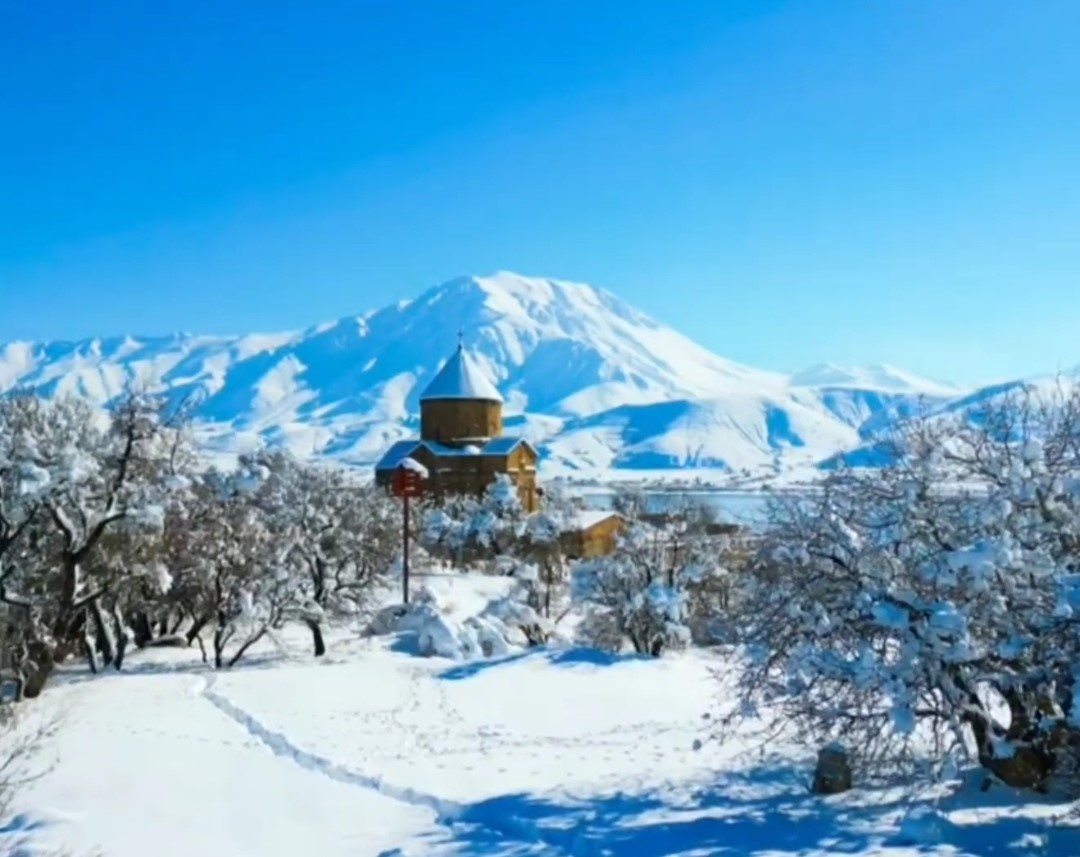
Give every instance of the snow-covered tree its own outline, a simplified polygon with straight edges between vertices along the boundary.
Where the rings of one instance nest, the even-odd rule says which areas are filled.
[[[690,644],[698,627],[705,627],[717,608],[716,595],[730,578],[722,563],[722,548],[707,530],[713,517],[706,508],[687,502],[671,509],[664,523],[648,524],[632,517],[623,519],[624,528],[612,554],[576,564],[573,571],[573,599],[587,609],[581,631],[587,640],[599,647],[618,651],[628,641],[637,653],[657,656],[665,650]],[[628,515],[643,515],[644,503],[622,503]]]
[[[469,548],[471,522],[479,512],[480,500],[469,495],[458,494],[425,502],[421,506],[417,531],[417,543],[432,556],[461,568],[466,564]]]
[[[322,625],[333,617],[356,617],[367,607],[376,582],[388,572],[400,547],[401,515],[397,505],[383,492],[360,482],[353,473],[340,467],[300,461],[284,452],[260,454],[258,461],[267,472],[252,500],[270,520],[270,526],[284,548],[285,564],[298,581],[298,601],[292,615],[312,631],[315,656],[326,653]]]
[[[565,535],[577,525],[578,511],[572,496],[554,486],[545,491],[541,498],[540,508],[526,520],[521,545],[522,552],[535,565],[537,572],[530,586],[528,603],[546,619],[562,614],[566,595],[570,564],[565,551]]]
[[[676,586],[685,593],[685,616],[694,643],[705,645],[714,643],[729,623],[731,590],[735,575],[732,570],[742,564],[742,558],[732,548],[730,536],[718,528],[715,508],[697,497],[684,495],[671,499],[667,505],[666,520],[658,525],[663,543],[667,582],[669,586]]]
[[[107,415],[78,400],[47,401],[32,397],[13,397],[0,401],[0,478],[4,483],[0,530],[5,534],[0,573],[0,598],[19,630],[18,655],[27,674],[26,695],[35,696],[57,663],[81,648],[94,667],[99,650],[109,664],[117,662],[116,623],[103,606],[114,582],[94,561],[105,538],[123,529],[136,534],[154,534],[161,525],[161,510],[156,501],[159,492],[160,460],[168,427],[159,404],[133,394]]]
[[[495,554],[509,553],[514,550],[522,537],[526,516],[516,487],[507,474],[498,474],[495,479],[486,489],[476,514],[469,523],[469,537],[471,542]]]
[[[184,555],[174,557],[173,586],[184,594],[186,610],[197,619],[196,626],[212,628],[214,666],[234,666],[249,649],[286,620],[291,610],[304,600],[300,581],[288,566],[289,546],[275,529],[272,511],[258,501],[271,472],[256,459],[242,459],[237,470],[227,473],[212,471],[197,480],[182,516],[174,524],[185,528]],[[200,634],[193,637],[203,644]]]
[[[1080,592],[1080,398],[1075,393],[1048,401],[1026,396],[987,406],[974,419],[942,418],[915,423],[893,441],[894,464],[873,472],[832,472],[818,494],[775,503],[767,539],[740,592],[740,631],[746,657],[738,680],[741,702],[729,723],[747,714],[762,718],[767,731],[786,730],[820,744],[842,737],[866,771],[879,772],[922,759],[950,768],[966,752],[1012,786],[1046,788],[1056,777],[1072,776],[1080,748],[1080,707],[1076,678],[1080,663]]]
[[[421,546],[434,556],[447,559],[460,566],[477,557],[490,557],[514,552],[518,547],[524,531],[526,516],[516,488],[507,475],[500,473],[479,499],[465,495],[452,496],[427,509],[421,523],[419,537]]]
[[[573,598],[584,606],[587,613],[580,632],[589,643],[607,650],[620,651],[628,640],[636,653],[657,657],[666,649],[684,646],[690,642],[690,633],[685,623],[685,592],[670,584],[657,531],[640,524],[633,524],[619,538],[615,552],[607,556],[579,563],[573,568]]]

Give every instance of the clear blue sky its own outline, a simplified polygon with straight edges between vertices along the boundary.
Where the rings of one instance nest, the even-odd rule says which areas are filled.
[[[600,284],[728,357],[768,368],[797,369],[812,362],[888,362],[965,383],[1047,371],[1080,363],[1080,7],[1076,0],[649,0],[325,0],[315,3],[274,0],[116,0],[104,3],[62,1],[0,5],[0,341],[175,331],[240,332],[301,327],[390,303],[457,274],[506,269]]]

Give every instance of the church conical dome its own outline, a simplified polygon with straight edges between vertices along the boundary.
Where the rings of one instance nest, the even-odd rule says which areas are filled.
[[[420,401],[439,400],[466,400],[502,403],[503,399],[496,387],[464,349],[463,345],[459,344],[454,354],[450,357],[421,394]]]

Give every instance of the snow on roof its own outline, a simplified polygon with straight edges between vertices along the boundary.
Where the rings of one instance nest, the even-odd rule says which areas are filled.
[[[498,390],[476,363],[460,345],[436,375],[421,395],[420,400],[445,399],[463,399],[498,402],[504,402]]]
[[[509,455],[518,445],[523,443],[528,445],[528,442],[523,438],[515,436],[501,436],[490,440],[483,446],[483,454],[488,455]]]
[[[426,479],[429,476],[427,468],[413,458],[406,456],[397,464],[397,469],[402,469],[411,471],[417,473],[422,478]]]
[[[587,530],[595,526],[601,522],[613,517],[618,517],[616,512],[609,510],[595,510],[588,509],[584,510],[579,510],[570,518],[569,523],[574,527],[580,530]]]
[[[609,510],[580,509],[571,511],[564,515],[555,515],[554,522],[562,533],[579,533],[587,531],[598,524],[609,519],[620,517],[616,512]],[[538,518],[545,515],[545,511],[531,513],[531,517]]]
[[[454,447],[431,441],[421,441],[422,445],[426,447],[435,455],[441,457],[484,456],[505,456],[514,450],[519,444],[528,442],[518,437],[500,437],[491,440],[480,446],[473,444],[468,444],[462,447]]]
[[[421,443],[417,440],[402,440],[393,444],[376,464],[376,470],[391,470],[396,468],[402,461],[413,453]]]

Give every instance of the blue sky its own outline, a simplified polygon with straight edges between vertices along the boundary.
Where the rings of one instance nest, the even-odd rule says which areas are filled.
[[[505,270],[596,282],[731,359],[783,371],[818,362],[887,362],[968,384],[1080,364],[1080,4],[1072,0],[807,0],[785,3],[768,0],[522,0],[377,0],[68,2],[5,4],[0,19],[0,341],[175,331],[238,332],[295,328],[385,305],[455,275]]]

